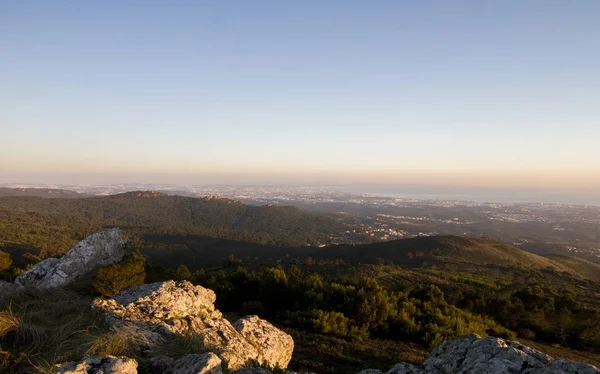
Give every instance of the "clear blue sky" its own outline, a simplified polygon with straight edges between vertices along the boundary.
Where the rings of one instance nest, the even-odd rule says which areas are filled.
[[[252,181],[427,183],[600,187],[600,0],[552,1],[219,1],[8,1],[0,1],[0,182],[100,179],[160,181]]]

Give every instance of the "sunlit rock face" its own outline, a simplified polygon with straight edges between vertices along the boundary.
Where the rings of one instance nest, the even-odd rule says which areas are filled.
[[[148,335],[159,334],[167,339],[174,335],[193,336],[208,350],[215,353],[230,370],[239,369],[253,362],[275,367],[285,368],[291,359],[294,345],[293,338],[257,316],[248,316],[232,324],[214,307],[216,297],[213,291],[200,286],[195,286],[187,281],[168,281],[149,284],[130,288],[109,299],[98,298],[94,300],[92,307],[104,313],[111,324],[115,327],[125,324],[133,325],[146,331]]]
[[[15,279],[15,285],[22,287],[34,287],[42,289],[50,289],[67,285],[79,279],[90,272],[100,267],[111,265],[120,262],[125,255],[125,248],[128,241],[123,239],[119,229],[115,228],[110,230],[93,234],[81,241],[60,259],[50,258],[43,260]]]

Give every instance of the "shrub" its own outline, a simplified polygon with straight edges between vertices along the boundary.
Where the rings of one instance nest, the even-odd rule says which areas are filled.
[[[348,324],[349,320],[345,317],[343,313],[327,311],[318,310],[314,312],[313,324],[316,330],[319,332],[327,334],[332,334],[340,336],[347,336],[348,332]]]
[[[177,267],[176,272],[176,277],[180,280],[187,280],[189,281],[193,279],[193,274],[185,265],[181,264]]]
[[[519,329],[518,334],[519,338],[530,340],[534,340],[536,335],[534,331],[530,330],[531,329],[521,328],[523,329]]]
[[[241,305],[240,314],[245,315],[259,315],[259,316],[263,315],[265,310],[263,305],[260,301],[256,300],[252,300],[244,302]]]
[[[0,272],[7,270],[12,264],[12,261],[9,254],[2,251],[0,251]]]
[[[95,289],[104,296],[112,296],[130,287],[142,285],[145,280],[145,258],[138,250],[127,256],[122,262],[106,267],[98,269],[97,275],[94,278],[92,283]]]

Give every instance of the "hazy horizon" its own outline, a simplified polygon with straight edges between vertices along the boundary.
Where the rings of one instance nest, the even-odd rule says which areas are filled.
[[[125,182],[178,183],[327,183],[331,184],[362,183],[483,186],[494,187],[600,189],[600,105],[600,50],[598,46],[600,2],[529,1],[375,2],[334,1],[293,3],[272,1],[215,3],[185,1],[175,4],[154,1],[62,3],[4,2],[0,6],[3,88],[0,92],[0,182],[71,183]]]
[[[456,200],[473,201],[481,203],[539,203],[600,206],[600,196],[595,189],[573,188],[523,187],[507,186],[501,187],[462,185],[383,184],[369,183],[354,183],[338,184],[323,182],[317,182],[309,184],[295,183],[282,184],[272,183],[225,183],[211,182],[205,179],[197,179],[196,183],[182,184],[163,182],[130,182],[112,183],[104,181],[100,183],[51,183],[29,182],[7,182],[0,180],[0,187],[6,187],[60,188],[69,189],[74,186],[86,188],[110,188],[112,194],[138,190],[157,189],[163,191],[167,189],[178,191],[190,188],[215,188],[214,192],[206,193],[219,195],[219,188],[245,188],[305,190],[318,190],[344,192],[361,195],[371,195],[400,198],[406,198],[422,200]]]

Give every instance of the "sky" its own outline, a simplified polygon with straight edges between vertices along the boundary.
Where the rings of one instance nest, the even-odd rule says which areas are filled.
[[[262,183],[340,183],[427,184],[595,189],[600,187],[600,0],[416,1],[381,0],[377,1],[105,1],[65,2],[5,0],[0,2],[0,182],[84,183],[89,182]]]

